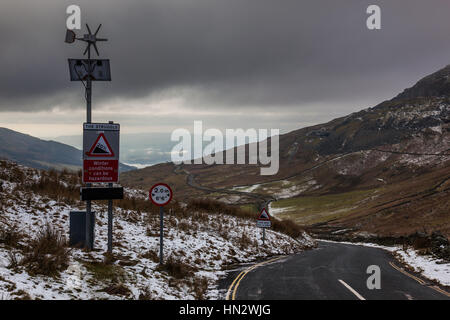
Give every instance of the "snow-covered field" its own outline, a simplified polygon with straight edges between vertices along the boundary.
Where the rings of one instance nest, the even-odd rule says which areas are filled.
[[[347,244],[364,246],[378,248],[391,252],[401,261],[413,270],[428,279],[436,281],[445,286],[450,286],[450,263],[442,263],[442,260],[429,256],[419,255],[414,249],[410,248],[404,250],[402,246],[384,246],[376,244],[368,243],[339,242],[338,242]],[[320,240],[324,242],[329,240]]]
[[[268,208],[269,212],[271,216],[275,216],[281,213],[283,213],[289,211],[293,209],[295,209],[295,207],[288,207],[276,208],[272,206],[272,203],[269,203]]]
[[[252,192],[269,194],[278,199],[284,199],[294,197],[299,195],[302,193],[320,188],[321,186],[316,183],[318,182],[311,177],[306,177],[302,182],[296,181],[282,180],[274,182],[271,182],[246,186],[236,186],[231,189],[242,192]]]
[[[95,249],[89,252],[79,249],[70,249],[68,267],[57,276],[30,275],[25,267],[20,265],[12,266],[12,260],[20,261],[25,256],[19,246],[8,246],[0,241],[0,299],[30,298],[35,299],[136,299],[144,297],[148,299],[218,299],[217,280],[225,274],[224,267],[236,263],[248,262],[274,255],[283,255],[301,251],[314,244],[312,239],[306,236],[294,239],[286,235],[268,230],[266,234],[266,245],[262,246],[261,231],[253,221],[232,216],[189,211],[173,212],[169,209],[165,216],[164,245],[165,261],[170,261],[171,268],[159,268],[159,214],[114,208],[114,256],[116,260],[112,263],[104,263],[107,244],[107,217],[105,204],[94,203],[92,210],[96,212]],[[70,211],[83,210],[82,203],[69,204],[32,192],[5,178],[12,173],[2,166],[0,179],[1,187],[0,227],[11,227],[21,235],[20,245],[26,246],[47,223],[68,238]],[[39,181],[39,172],[15,166],[25,173],[25,181]],[[129,189],[125,192],[138,198],[146,197],[143,193]]]

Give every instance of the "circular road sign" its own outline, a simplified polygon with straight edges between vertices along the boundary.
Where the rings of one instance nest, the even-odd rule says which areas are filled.
[[[171,201],[173,194],[172,190],[171,189],[167,184],[163,183],[158,183],[151,187],[149,191],[149,197],[153,204],[157,206],[162,206],[166,205]]]

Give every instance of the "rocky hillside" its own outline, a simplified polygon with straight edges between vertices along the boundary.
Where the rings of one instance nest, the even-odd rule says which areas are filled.
[[[446,67],[422,80],[393,99],[385,101],[375,106],[323,124],[297,130],[280,136],[280,170],[276,176],[260,176],[258,165],[182,165],[164,164],[121,175],[123,183],[145,189],[162,176],[174,185],[180,197],[205,196],[244,206],[257,206],[270,202],[273,212],[283,217],[290,217],[303,224],[330,223],[372,232],[391,235],[422,231],[440,231],[450,236],[449,206],[450,122],[450,94],[449,87],[450,67]]]

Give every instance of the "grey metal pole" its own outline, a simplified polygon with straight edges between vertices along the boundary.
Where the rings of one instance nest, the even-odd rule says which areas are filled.
[[[113,239],[113,203],[112,199],[109,199],[108,202],[108,253],[112,253]],[[113,183],[109,183],[108,185],[111,189],[113,187]],[[109,121],[110,124],[114,123],[112,122],[114,121]]]
[[[91,123],[92,118],[91,116],[92,112],[91,111],[92,89],[92,82],[90,77],[91,73],[90,47],[88,49],[88,66],[89,66],[86,89],[86,103],[87,107],[86,120],[87,123]],[[92,240],[90,235],[91,227],[91,200],[87,200],[86,203],[86,225],[85,223],[86,229],[86,240],[85,247],[89,250],[93,250],[93,245],[91,245]],[[87,187],[91,187],[91,183],[87,183]]]
[[[162,205],[160,208],[160,265],[164,264],[163,263],[163,233],[164,219],[163,221],[164,215],[164,208]]]
[[[112,199],[109,199],[108,202],[108,252],[111,253],[112,253],[112,246],[113,222],[113,204]],[[111,182],[107,185],[110,187],[114,186],[113,185]]]
[[[263,243],[263,247],[265,244],[265,228],[261,228],[263,229],[263,238],[262,236]]]

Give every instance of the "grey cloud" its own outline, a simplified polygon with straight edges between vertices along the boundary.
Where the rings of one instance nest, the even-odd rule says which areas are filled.
[[[242,108],[258,106],[263,110],[275,106],[301,111],[301,105],[315,102],[347,104],[352,108],[354,103],[374,103],[391,97],[420,77],[447,64],[450,42],[446,39],[450,24],[447,14],[450,8],[450,3],[439,0],[420,1],[416,0],[388,1],[348,0],[344,1],[328,0],[185,0],[129,1],[107,0],[91,1],[84,0],[75,2],[81,6],[83,23],[88,22],[94,29],[97,23],[103,23],[101,35],[110,38],[109,42],[100,44],[101,56],[111,59],[113,81],[109,83],[95,83],[94,100],[105,103],[117,98],[123,99],[144,97],[172,88],[185,86],[195,88],[199,94],[194,99],[198,108]],[[76,3],[71,1],[43,0],[39,1],[7,0],[0,5],[0,34],[2,41],[0,55],[0,110],[42,110],[58,105],[78,108],[83,106],[80,83],[69,83],[66,58],[82,56],[83,44],[68,45],[63,43],[67,5]],[[379,4],[382,9],[382,31],[368,31],[365,26],[365,10],[369,4]]]

